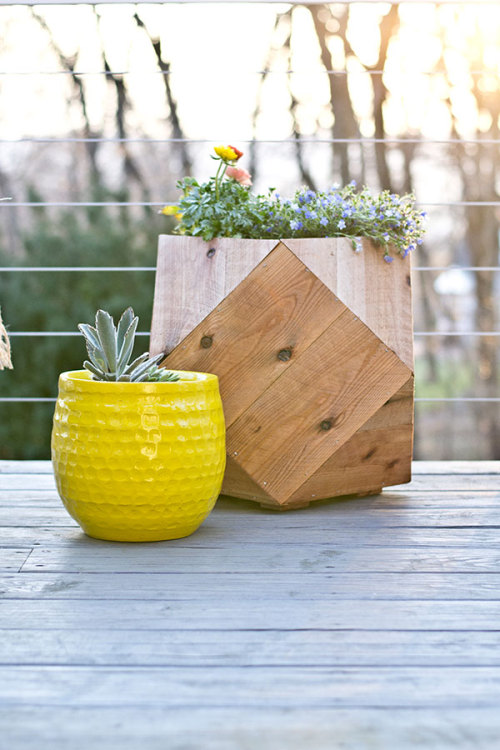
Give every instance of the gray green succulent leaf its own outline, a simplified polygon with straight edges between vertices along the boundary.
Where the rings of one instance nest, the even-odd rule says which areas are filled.
[[[122,314],[116,328],[111,315],[103,310],[97,310],[95,328],[87,324],[79,324],[78,328],[84,337],[89,359],[84,361],[84,368],[90,372],[93,379],[110,382],[174,382],[180,379],[179,375],[166,370],[158,366],[164,355],[161,353],[150,358],[147,352],[129,362],[134,347],[134,343],[138,322],[138,317],[134,315],[133,309],[129,307]]]

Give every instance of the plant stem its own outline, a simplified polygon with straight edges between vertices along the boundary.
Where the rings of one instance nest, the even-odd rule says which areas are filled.
[[[216,199],[218,202],[219,198],[219,186],[224,176],[228,166],[225,162],[221,160],[215,177]],[[224,167],[221,175],[221,167]]]

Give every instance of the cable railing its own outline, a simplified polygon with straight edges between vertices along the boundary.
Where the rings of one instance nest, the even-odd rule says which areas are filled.
[[[328,138],[306,137],[298,138],[262,139],[241,138],[235,139],[241,144],[287,144],[295,146],[305,144],[337,144],[341,145],[358,144],[374,144],[433,145],[500,145],[500,138],[420,138],[388,136],[379,138],[371,137]],[[156,138],[148,136],[125,137],[101,136],[63,136],[59,137],[47,136],[24,136],[17,138],[0,138],[0,143],[18,144],[29,143],[46,143],[50,144],[69,143],[136,143],[159,144],[201,144],[217,142],[217,138]]]
[[[315,137],[308,136],[264,139],[246,138],[234,139],[243,144],[272,145],[340,145],[358,144],[362,145],[417,146],[422,149],[441,146],[500,146],[500,138],[484,137],[420,137],[416,136],[402,137],[387,135],[383,137],[366,136],[343,138]],[[50,136],[23,135],[19,137],[0,137],[0,144],[15,146],[25,144],[43,144],[59,146],[63,144],[152,144],[186,145],[212,143],[215,138],[165,138],[141,135],[123,137],[100,135],[85,136],[72,135]],[[0,76],[35,77],[70,76],[74,79],[88,77],[141,77],[150,76],[175,77],[177,70],[162,70],[0,70]],[[139,207],[155,209],[174,204],[166,201],[27,201],[12,199],[0,203],[0,208],[76,208]],[[367,76],[378,77],[389,75],[387,70],[362,67],[350,69],[326,69],[296,70],[285,68],[266,68],[239,72],[239,76],[280,76],[311,75],[335,77]],[[12,266],[0,268],[0,273],[79,273],[156,272],[155,266]],[[500,338],[500,331],[455,330],[451,331],[416,330],[414,334],[417,339],[454,337],[458,338]],[[500,200],[478,200],[418,201],[417,205],[423,208],[437,208],[500,207]],[[454,264],[431,266],[413,266],[412,271],[418,273],[438,273],[454,270],[476,273],[500,271],[498,266],[458,265]],[[415,398],[417,403],[500,403],[500,397],[481,398],[472,396],[454,397]],[[79,332],[59,331],[8,331],[11,338],[79,337]],[[0,397],[0,402],[28,403],[54,402],[56,398],[31,396]],[[436,5],[435,0],[383,0],[385,5]],[[298,0],[283,3],[283,0],[238,0],[248,5],[275,4],[290,6],[303,4]],[[420,70],[404,71],[407,76],[444,76],[448,71],[439,68],[435,70]],[[44,0],[43,5],[87,5],[89,0]],[[466,70],[466,75],[476,78],[485,75],[499,77],[500,72],[489,69]],[[38,6],[34,0],[17,0],[17,2],[2,2],[2,6]],[[440,5],[461,6],[471,4],[471,0],[439,0]],[[201,5],[214,0],[175,0],[176,5]],[[137,0],[133,5],[150,4],[167,6],[174,4],[158,0]],[[105,5],[122,4],[124,0],[93,0],[91,5]],[[499,0],[475,0],[474,5],[497,6]],[[341,0],[343,5],[367,4],[367,0]],[[308,5],[323,5],[325,0],[308,0]],[[217,0],[217,4],[231,3],[235,0]],[[137,336],[148,337],[149,331],[141,331]],[[211,74],[210,66],[206,66],[202,72]]]
[[[380,2],[386,5],[405,5],[432,4],[460,6],[465,4],[486,5],[497,5],[499,0],[336,0],[343,5],[351,5],[360,4],[369,5],[375,2]],[[217,3],[218,4],[233,4],[235,0],[173,0],[134,0],[134,5],[148,4],[153,5],[185,5],[196,4],[200,5]],[[236,0],[241,3],[249,5],[271,5],[275,4],[284,5],[300,5],[304,4],[302,0]],[[88,5],[90,0],[43,0],[43,5]],[[10,5],[35,6],[42,4],[37,0],[2,0],[2,4],[6,6]],[[92,5],[105,5],[124,4],[124,0],[92,0]],[[307,5],[324,5],[326,0],[307,0]]]

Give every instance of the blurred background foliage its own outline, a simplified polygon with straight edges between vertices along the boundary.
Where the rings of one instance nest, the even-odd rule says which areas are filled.
[[[318,189],[355,180],[373,190],[413,191],[423,204],[430,203],[428,237],[412,264],[436,270],[413,273],[417,396],[431,399],[474,398],[480,401],[422,401],[416,407],[415,457],[422,459],[500,459],[499,397],[498,336],[499,261],[500,143],[500,7],[490,4],[372,4],[169,5],[72,6],[0,8],[0,67],[12,75],[0,75],[0,195],[14,198],[11,204],[0,203],[0,299],[4,320],[10,329],[14,370],[0,373],[0,397],[55,397],[58,372],[79,367],[85,354],[79,336],[15,336],[21,332],[75,332],[78,322],[92,321],[98,306],[117,315],[130,303],[141,318],[140,330],[149,331],[155,274],[150,271],[8,272],[1,267],[154,267],[158,233],[171,231],[173,221],[157,215],[159,203],[176,200],[176,180],[190,173],[205,179],[212,169],[208,150],[219,141],[241,146],[258,191],[273,185],[286,195],[302,184]],[[52,403],[0,402],[0,458],[48,458]],[[46,203],[133,203],[129,205],[34,207],[24,203]],[[243,29],[246,34],[225,34],[223,44],[213,46],[221,29]],[[147,349],[147,337],[141,337],[137,347]]]

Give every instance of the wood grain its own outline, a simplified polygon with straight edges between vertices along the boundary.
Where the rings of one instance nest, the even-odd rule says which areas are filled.
[[[500,463],[458,462],[450,466],[434,462],[415,465],[414,481],[373,498],[319,502],[306,511],[280,515],[262,510],[254,503],[223,498],[197,534],[175,542],[139,545],[106,543],[85,537],[58,503],[52,484],[40,485],[41,477],[52,481],[48,465],[1,464],[0,559],[25,563],[0,573],[0,743],[10,750],[88,749],[133,750],[140,746],[153,750],[229,750],[258,747],[264,750],[359,750],[363,748],[409,750],[495,750],[498,743],[500,684],[500,597]],[[393,427],[405,416],[396,398],[384,407]],[[375,414],[370,428],[355,434],[365,439],[385,428]]]
[[[410,256],[405,259],[397,257],[392,264],[383,263],[381,250],[364,239],[362,253],[354,253],[349,239],[286,239],[285,243],[334,293],[349,308],[383,341],[387,344],[408,367],[413,371],[413,326],[412,322]]]
[[[381,407],[396,392],[406,383],[410,374],[407,367],[370,332],[349,310],[345,310],[288,370],[263,393],[227,431],[227,451],[264,490],[280,503],[285,503],[293,493]],[[331,425],[325,430],[321,429],[322,424]]]
[[[398,482],[409,482],[412,446],[413,366],[410,261],[398,258],[391,265],[383,262],[380,249],[365,241],[362,253],[354,253],[350,242],[344,239],[256,240],[221,240],[205,243],[195,238],[162,237],[160,241],[151,348],[170,354],[164,363],[169,367],[214,372],[219,377],[228,430],[228,462],[224,492],[283,508],[301,507],[316,499],[349,494],[366,494]],[[374,424],[364,427],[369,419],[377,420],[380,442],[386,445],[385,471],[365,461],[367,437],[356,438],[348,450],[348,474],[331,483],[339,465],[332,455],[360,429],[374,430]],[[372,369],[375,341],[392,355],[391,366],[384,371]],[[333,418],[322,414],[334,410],[335,428],[320,438],[311,424],[330,424]],[[305,356],[309,360],[308,377],[319,386],[315,395],[306,380]],[[318,470],[313,489],[299,489]],[[334,403],[329,396],[344,397],[349,389],[353,398]],[[394,388],[402,391],[385,410],[381,408],[394,394]],[[368,393],[379,376],[373,391],[375,405],[368,406]],[[385,399],[380,400],[382,378],[388,386]],[[360,469],[360,486],[354,481],[356,460]],[[335,386],[329,395],[326,379],[328,372]],[[406,368],[406,378],[401,380],[401,362]],[[396,450],[398,459],[391,459],[389,450]],[[360,392],[359,383],[367,385],[363,396]],[[321,467],[332,459],[332,469]],[[394,423],[398,431],[389,436]]]
[[[277,244],[277,240],[263,240],[249,244],[247,240],[231,239],[214,239],[208,243],[198,238],[178,236],[160,235],[159,239],[157,269],[151,330],[150,353],[169,352],[219,304]]]
[[[439,547],[392,546],[386,541],[377,551],[365,546],[340,546],[336,544],[285,544],[274,547],[270,544],[248,544],[244,547],[233,543],[230,555],[227,547],[221,545],[201,546],[161,545],[163,553],[160,557],[155,547],[139,548],[116,547],[111,549],[97,545],[90,545],[83,537],[81,541],[67,547],[35,548],[23,566],[23,572],[58,572],[117,573],[135,572],[150,573],[193,573],[200,571],[223,574],[234,572],[257,575],[266,571],[312,572],[328,574],[335,572],[366,572],[401,573],[419,570],[424,573],[457,572],[496,573],[500,562],[500,551],[497,547]]]
[[[186,667],[181,670],[167,667],[159,669],[103,667],[99,669],[99,680],[92,679],[92,667],[56,666],[23,668],[0,667],[0,700],[14,706],[27,700],[47,706],[83,706],[120,707],[137,706],[174,708],[183,707],[198,708],[200,695],[207,694],[212,708],[248,706],[256,708],[279,707],[292,709],[302,707],[396,707],[429,708],[453,706],[495,708],[500,700],[500,675],[496,667],[465,667],[419,669],[411,667],[379,667],[375,670],[361,667],[290,667],[285,670],[255,667],[245,671],[245,680],[237,668]]]
[[[500,499],[497,493],[487,493],[482,502],[466,493],[461,500],[455,500],[452,493],[437,496],[429,492],[422,493],[423,500],[395,493],[388,495],[384,491],[382,495],[358,499],[351,497],[319,502],[302,513],[291,513],[289,518],[275,519],[274,511],[265,511],[257,505],[231,498],[221,497],[214,511],[217,515],[207,520],[193,539],[204,537],[213,523],[225,525],[232,519],[238,524],[238,514],[249,515],[256,514],[251,523],[255,535],[270,525],[266,518],[277,528],[298,529],[309,525],[308,513],[315,512],[314,520],[328,528],[330,524],[342,524],[351,532],[355,529],[373,529],[419,527],[442,529],[458,527],[475,529],[500,526]],[[14,516],[11,508],[0,508],[0,525],[4,541],[15,540],[13,529],[32,529],[34,543],[40,547],[46,537],[52,542],[51,530],[64,530],[66,542],[85,538],[77,525],[61,505],[43,509],[36,507],[19,508]],[[219,513],[219,509],[230,503],[232,507],[230,513]],[[28,535],[24,535],[21,546],[25,545]]]
[[[300,487],[291,495],[287,502],[290,503],[344,495],[368,493],[377,488],[406,483],[411,480],[411,459],[413,447],[413,375],[396,394],[388,401],[343,445]]]
[[[475,477],[486,474],[500,475],[500,463],[496,461],[479,461],[457,460],[455,461],[414,461],[412,471],[414,475],[444,475],[448,477],[467,474]],[[29,482],[28,474],[53,474],[51,463],[47,461],[4,460],[0,462],[0,474],[20,474],[25,477],[25,481]]]
[[[414,600],[475,600],[493,601],[497,599],[500,583],[499,573],[428,573],[353,573],[343,571],[339,573],[294,572],[293,578],[288,573],[271,571],[254,577],[243,573],[186,573],[181,576],[174,576],[168,573],[100,573],[96,579],[96,573],[24,572],[21,576],[4,573],[0,576],[0,592],[3,599],[139,601],[204,601],[237,602],[244,590],[246,600],[261,601],[315,601],[326,602],[333,598],[340,601],[352,600],[354,592],[357,600],[405,601]],[[430,546],[437,547],[440,539],[448,547],[454,543],[446,540],[449,529],[437,535]],[[427,542],[432,532],[408,534],[407,544],[415,543],[414,536]],[[475,537],[475,544],[491,545],[494,530],[488,535]],[[8,656],[8,647],[2,644],[4,631],[0,643],[0,663]],[[298,643],[302,637],[298,634],[282,633],[292,643]],[[474,534],[469,530],[461,545],[474,544]],[[368,534],[367,530],[363,535],[364,546],[369,546]],[[373,555],[378,546],[372,533]],[[194,639],[186,633],[186,645]],[[272,536],[266,535],[267,543],[272,544]],[[315,540],[308,533],[307,544]],[[500,645],[500,634],[496,632],[496,642]],[[397,535],[392,533],[392,540],[397,540]],[[318,530],[316,538],[321,543]],[[498,541],[491,546],[499,547]],[[284,543],[279,539],[276,544]]]
[[[164,365],[172,369],[186,369],[218,374],[227,428],[276,380],[289,368],[346,308],[281,242],[208,316],[183,339],[181,344],[166,358]]]
[[[204,750],[287,750],[359,750],[369,748],[375,750],[431,750],[495,750],[498,738],[498,709],[481,706],[467,707],[396,708],[341,708],[330,705],[325,709],[317,706],[282,708],[266,705],[257,710],[254,705],[220,708],[201,706],[168,710],[163,706],[117,707],[29,706],[10,705],[0,711],[0,730],[9,748],[27,750],[66,747],[76,750],[102,749],[109,750],[137,750],[138,746],[153,750],[200,750],[200,735]]]
[[[237,462],[232,455],[228,455],[226,461],[226,469],[221,492],[226,495],[249,500],[262,502],[271,506],[279,504],[258,485],[245,471]]]

